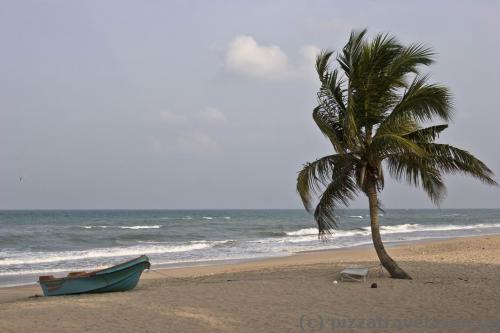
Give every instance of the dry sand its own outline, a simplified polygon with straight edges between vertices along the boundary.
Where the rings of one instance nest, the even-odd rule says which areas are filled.
[[[366,248],[308,253],[284,258],[215,266],[187,268],[145,273],[137,288],[131,292],[57,297],[28,297],[41,292],[38,286],[31,286],[0,289],[0,333],[38,332],[122,332],[410,332],[500,332],[500,236],[482,236],[400,246],[389,249],[390,254],[413,276],[414,280],[393,280],[386,276],[379,277],[376,268],[371,270],[367,283],[346,282],[332,283],[338,276],[338,271],[350,264],[377,266],[376,253],[370,248]],[[372,282],[379,284],[377,289],[369,288]]]

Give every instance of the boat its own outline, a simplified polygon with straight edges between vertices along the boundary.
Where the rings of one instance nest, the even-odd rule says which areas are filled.
[[[88,272],[71,272],[65,277],[57,278],[53,276],[40,276],[38,281],[42,289],[45,296],[52,296],[67,295],[89,293],[98,293],[122,291],[126,291],[135,288],[143,271],[150,268],[151,265],[147,256],[143,255],[131,260],[105,269]]]

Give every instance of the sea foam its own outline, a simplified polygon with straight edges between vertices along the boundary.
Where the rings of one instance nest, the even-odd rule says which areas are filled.
[[[138,256],[144,254],[158,254],[182,252],[205,249],[214,246],[216,242],[195,242],[197,243],[172,245],[145,245],[126,247],[102,248],[98,249],[78,251],[44,252],[32,252],[10,253],[4,253],[5,258],[0,259],[0,265],[4,266],[15,265],[21,265],[47,263],[73,260],[77,260],[101,258],[107,258],[127,256]]]

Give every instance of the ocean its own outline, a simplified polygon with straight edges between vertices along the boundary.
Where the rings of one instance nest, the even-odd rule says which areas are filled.
[[[243,260],[267,257],[287,256],[302,251],[342,248],[371,244],[368,210],[339,210],[339,227],[329,241],[319,240],[313,217],[302,210],[52,210],[0,211],[0,286],[34,283],[39,275],[50,274],[61,275],[72,270],[88,270],[108,266],[144,254],[149,256],[154,267],[180,267],[214,263],[222,261]],[[433,209],[429,210],[388,210],[379,214],[383,240],[388,244],[413,241],[500,233],[500,210],[465,210]]]

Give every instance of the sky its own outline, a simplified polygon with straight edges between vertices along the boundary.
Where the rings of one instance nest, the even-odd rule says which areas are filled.
[[[436,50],[436,63],[429,69],[431,80],[448,85],[454,95],[455,117],[450,127],[440,139],[472,152],[500,176],[499,86],[500,68],[500,1],[490,1],[140,1],[0,0],[0,209],[193,209],[302,208],[295,188],[297,173],[304,163],[332,153],[331,147],[310,118],[319,85],[314,73],[314,57],[321,49],[340,50],[352,29],[368,28],[370,36],[380,32],[395,34],[403,43],[422,42]],[[448,195],[440,208],[500,208],[500,190],[460,176],[451,176],[447,179]],[[381,199],[385,208],[434,208],[421,190],[387,180]],[[367,198],[362,196],[352,204],[352,208],[367,208]]]

